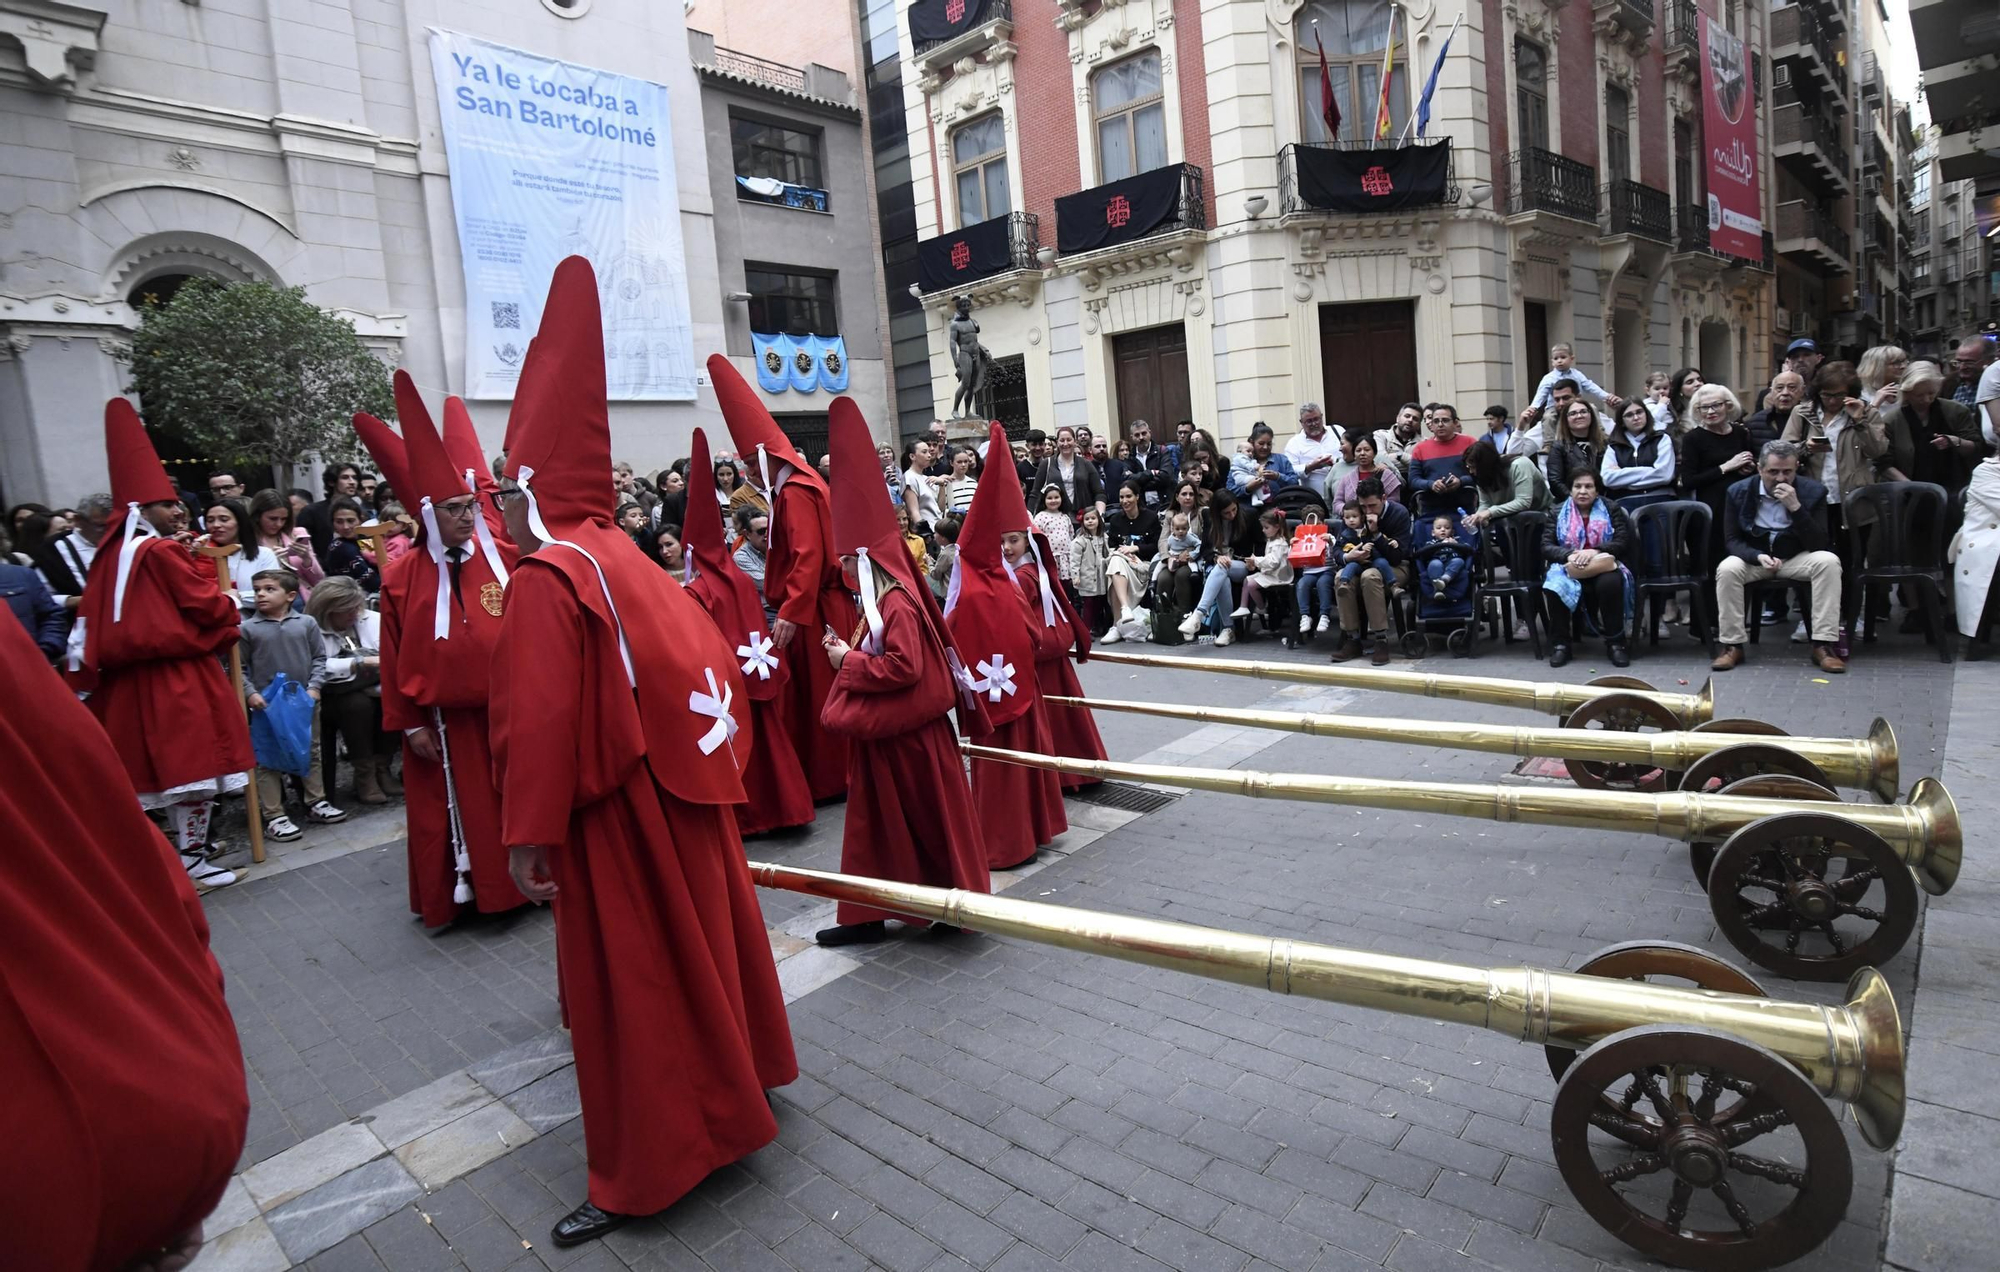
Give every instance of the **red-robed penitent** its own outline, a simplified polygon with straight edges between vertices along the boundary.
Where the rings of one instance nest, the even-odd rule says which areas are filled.
[[[847,790],[846,740],[821,727],[822,709],[834,677],[829,663],[815,652],[826,627],[841,635],[851,631],[857,616],[851,594],[842,581],[833,542],[829,491],[825,480],[785,436],[755,392],[724,356],[710,356],[708,366],[722,413],[745,470],[764,483],[770,511],[764,598],[780,619],[795,625],[806,656],[796,659],[794,674],[778,700],[816,801],[840,798]]]
[[[827,728],[849,740],[849,771],[841,863],[842,872],[899,882],[990,891],[987,856],[949,714],[957,700],[967,736],[984,737],[992,732],[983,701],[971,695],[953,669],[951,637],[896,528],[867,425],[850,399],[835,399],[830,412],[833,529],[840,556],[857,556],[857,584],[873,603],[846,638],[852,646],[833,679],[823,716]],[[924,923],[845,901],[838,906],[837,921],[843,926],[897,918],[918,927]],[[895,584],[875,596],[881,575]]]
[[[0,1264],[43,1272],[111,1272],[174,1241],[215,1209],[244,1143],[249,1108],[242,1059],[202,908],[182,866],[138,806],[124,763],[91,715],[52,673],[19,624],[0,623],[0,822],[7,867],[0,871],[0,1169],[0,1210],[9,1216]]]
[[[1088,626],[1075,611],[1066,593],[1052,575],[1056,568],[1050,543],[1042,532],[1035,529],[1030,540],[1031,551],[1013,565],[1016,581],[1042,628],[1035,667],[1041,693],[1045,696],[1085,697],[1084,689],[1071,661],[1072,649],[1077,661],[1087,660],[1090,642]],[[1052,744],[1049,754],[1102,761],[1108,758],[1090,709],[1045,702]],[[1066,790],[1096,786],[1102,779],[1063,772],[1059,783]]]
[[[734,809],[739,830],[744,836],[809,824],[815,819],[814,800],[779,701],[799,660],[819,656],[818,641],[802,637],[782,652],[776,648],[753,584],[737,565],[727,549],[719,504],[707,498],[688,502],[682,541],[688,563],[686,589],[713,621],[727,646],[733,644],[746,685],[754,728],[742,774],[747,800]],[[694,473],[712,472],[711,452],[704,430],[694,431],[689,468]]]
[[[518,387],[505,473],[521,486],[540,546],[522,559],[511,583],[497,656],[493,705],[507,844],[547,847],[554,884],[557,943],[582,1107],[591,1204],[614,1214],[648,1214],[672,1204],[710,1173],[775,1139],[776,1123],[763,1091],[792,1082],[798,1073],[775,964],[731,809],[745,798],[738,765],[751,744],[746,688],[734,654],[691,597],[613,525],[610,443],[598,294],[589,262],[574,256],[557,266],[536,347],[537,372]]]
[[[487,913],[508,911],[525,903],[509,874],[493,770],[488,710],[492,657],[504,612],[505,588],[517,554],[511,545],[478,535],[461,545],[457,588],[451,586],[449,557],[441,565],[435,505],[473,493],[443,446],[412,380],[400,370],[394,377],[406,483],[396,494],[423,526],[420,544],[385,569],[380,592],[383,728],[405,733],[403,751],[410,909],[430,928],[448,924],[468,905]],[[412,748],[407,731],[422,728],[444,749],[438,762],[425,759]],[[386,475],[390,456],[375,454]],[[441,590],[446,621],[438,623]],[[458,864],[461,843],[465,853],[465,869]]]
[[[107,402],[105,428],[114,502],[125,510],[109,524],[91,567],[77,615],[84,634],[74,684],[90,691],[89,705],[109,736],[130,781],[146,807],[162,807],[188,798],[207,799],[226,787],[237,787],[254,759],[243,709],[218,658],[239,639],[239,610],[234,596],[223,593],[212,566],[178,542],[158,537],[140,511],[146,505],[178,499],[131,404],[120,397]]]
[[[985,745],[1036,754],[1052,754],[1052,738],[1035,668],[1042,627],[1040,611],[1031,612],[1003,557],[1002,536],[1011,532],[1027,536],[1031,527],[1017,474],[1010,463],[991,464],[964,520],[944,616],[956,645],[973,657],[969,669],[994,728]],[[1056,773],[976,758],[971,763],[971,788],[990,867],[1001,870],[1023,865],[1068,828],[1060,784]],[[992,424],[989,454],[1006,454],[1008,443],[1001,425]]]

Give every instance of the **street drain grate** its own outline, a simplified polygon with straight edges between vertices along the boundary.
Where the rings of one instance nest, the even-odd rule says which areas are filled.
[[[1141,814],[1153,812],[1165,807],[1179,798],[1178,794],[1165,793],[1128,783],[1113,781],[1105,781],[1095,786],[1070,792],[1070,798],[1098,806]]]

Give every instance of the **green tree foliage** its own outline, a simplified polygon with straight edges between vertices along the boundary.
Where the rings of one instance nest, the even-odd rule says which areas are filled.
[[[146,303],[133,347],[134,382],[147,422],[220,462],[244,466],[293,464],[314,450],[330,458],[346,456],[356,446],[350,419],[359,410],[387,418],[394,413],[388,367],[358,338],[350,322],[307,301],[303,288],[282,288],[259,282],[228,284],[208,279],[189,279],[167,304]]]

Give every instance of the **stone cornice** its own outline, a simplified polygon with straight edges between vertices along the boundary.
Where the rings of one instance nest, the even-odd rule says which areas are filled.
[[[364,127],[288,114],[270,116],[97,85],[71,94],[66,109],[71,125],[197,147],[293,157],[307,157],[414,176],[419,172],[420,144],[414,139],[387,137]]]
[[[76,71],[92,68],[99,46],[99,36],[108,15],[103,7],[61,3],[56,0],[0,0],[0,35],[10,36],[20,44],[29,78],[26,86],[43,91],[67,91],[75,83]]]

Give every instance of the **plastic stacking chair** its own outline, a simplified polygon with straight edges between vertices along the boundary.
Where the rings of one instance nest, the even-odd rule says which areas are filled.
[[[1477,588],[1477,602],[1482,608],[1489,600],[1493,603],[1503,643],[1513,643],[1513,620],[1516,615],[1527,625],[1535,658],[1545,657],[1540,624],[1544,619],[1538,597],[1547,565],[1540,552],[1546,516],[1539,511],[1523,511],[1490,523],[1492,550],[1483,555],[1482,577]]]
[[[1659,572],[1635,577],[1635,617],[1648,617],[1648,644],[1657,647],[1659,643],[1662,603],[1686,591],[1697,634],[1713,640],[1716,618],[1710,611],[1711,600],[1705,566],[1712,515],[1711,509],[1700,501],[1667,501],[1644,506],[1631,513],[1635,534],[1656,544],[1659,557]]]
[[[1850,537],[1854,597],[1846,603],[1866,614],[1867,606],[1860,604],[1869,583],[1909,585],[1920,605],[1942,662],[1953,661],[1946,595],[1948,569],[1945,559],[1945,529],[1949,496],[1943,487],[1931,483],[1897,482],[1870,485],[1847,493],[1842,500],[1844,518]],[[1865,616],[1868,632],[1872,637],[1874,620]]]

